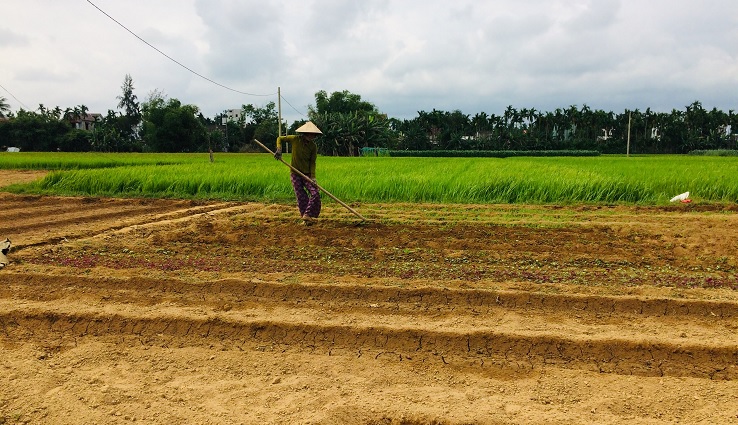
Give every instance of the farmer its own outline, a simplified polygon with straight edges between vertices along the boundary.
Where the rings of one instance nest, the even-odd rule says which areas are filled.
[[[281,159],[282,153],[282,142],[289,142],[292,146],[291,166],[308,176],[309,180],[292,171],[291,180],[297,200],[298,209],[305,224],[310,225],[319,215],[321,207],[320,191],[316,183],[315,170],[316,172],[317,146],[314,139],[322,133],[315,124],[309,121],[295,131],[299,134],[278,137],[276,143],[275,159]]]

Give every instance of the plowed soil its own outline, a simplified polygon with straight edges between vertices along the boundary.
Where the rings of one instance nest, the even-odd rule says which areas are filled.
[[[317,224],[302,226],[293,205],[148,199],[65,198],[0,194],[0,239],[11,238],[10,264],[0,271],[0,424],[593,424],[738,424],[738,208],[734,205],[681,204],[665,206],[351,205],[369,220],[363,223],[342,207],[328,201]],[[5,172],[0,185],[39,175]]]

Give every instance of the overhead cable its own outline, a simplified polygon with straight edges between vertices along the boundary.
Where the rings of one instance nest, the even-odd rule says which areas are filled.
[[[278,93],[262,94],[257,94],[245,92],[226,86],[200,74],[165,53],[129,29],[124,25],[107,13],[101,9],[90,0],[85,0],[91,5],[121,27],[144,43],[159,53],[186,70],[195,75],[207,81],[225,89],[241,94],[251,96],[272,96]]]
[[[29,110],[30,109],[19,100],[8,90],[3,86],[1,84],[0,87],[1,88],[5,91],[22,106],[27,110]]]
[[[299,114],[304,117],[306,116],[296,108],[288,101],[282,96],[280,94],[281,99],[285,101],[289,106]]]

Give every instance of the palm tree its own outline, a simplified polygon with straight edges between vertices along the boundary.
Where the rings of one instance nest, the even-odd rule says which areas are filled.
[[[7,117],[5,116],[11,112],[10,107],[11,106],[7,103],[7,99],[4,97],[0,97],[0,118],[5,118]]]
[[[489,117],[485,112],[481,112],[472,117],[470,123],[474,131],[474,145],[476,149],[480,149],[480,147],[486,145],[486,140],[490,138],[490,134]]]

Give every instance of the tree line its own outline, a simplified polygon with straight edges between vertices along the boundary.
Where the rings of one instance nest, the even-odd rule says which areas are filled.
[[[321,155],[356,156],[366,147],[413,151],[444,150],[472,150],[541,151],[587,150],[610,154],[636,153],[659,154],[687,153],[696,150],[737,149],[738,119],[734,111],[706,110],[698,100],[680,110],[665,112],[626,110],[620,113],[575,106],[548,111],[509,106],[499,114],[478,113],[472,116],[458,111],[419,111],[414,119],[398,119],[389,117],[359,95],[345,90],[331,93],[320,91],[315,94],[315,105],[308,106],[308,116],[324,133],[317,141]],[[305,120],[296,121],[289,126],[280,122],[276,105],[272,101],[263,106],[243,105],[238,120],[226,120],[226,110],[212,118],[204,117],[197,106],[183,103],[158,91],[151,92],[143,103],[139,103],[130,75],[125,75],[117,108],[95,118],[89,129],[77,128],[90,117],[88,107],[80,105],[64,109],[41,106],[35,111],[10,112],[6,99],[0,97],[0,146],[14,146],[26,151],[175,152],[241,152],[258,150],[251,141],[255,138],[272,147],[279,132],[294,132]]]

